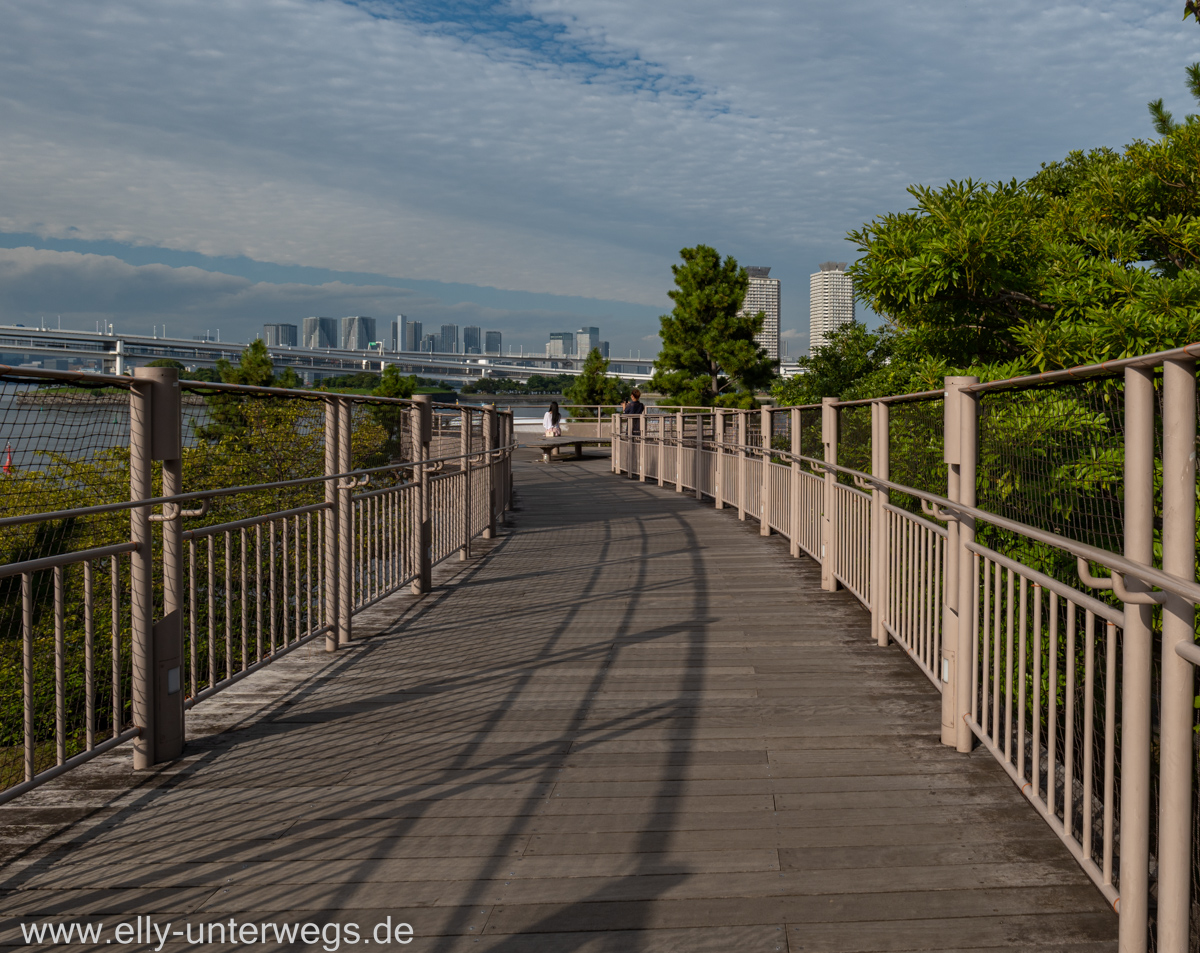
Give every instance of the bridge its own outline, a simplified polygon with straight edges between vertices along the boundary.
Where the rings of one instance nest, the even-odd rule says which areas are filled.
[[[944,391],[813,407],[612,417],[613,457],[544,465],[516,444],[507,415],[486,409],[181,382],[147,368],[130,381],[127,429],[90,427],[85,447],[58,421],[59,450],[6,501],[0,527],[16,539],[4,565],[5,678],[21,673],[7,767],[4,943],[22,944],[27,931],[89,927],[130,946],[197,942],[280,945],[277,928],[330,947],[391,941],[414,949],[581,950],[1187,950],[1194,929],[1191,892],[1195,577],[1195,348],[1008,383],[950,379]],[[189,414],[180,387],[207,400],[209,452],[183,450]],[[110,379],[78,378],[71,389],[80,418]],[[20,392],[45,378],[10,370],[3,387]],[[101,478],[124,458],[125,500]],[[128,433],[126,458],[104,450]]]
[[[123,374],[150,361],[164,359],[179,361],[190,369],[215,368],[220,359],[236,363],[246,345],[238,342],[202,341],[151,336],[0,325],[0,363],[5,359],[23,365],[40,365],[43,369]],[[531,374],[580,375],[584,359],[551,358],[535,354],[498,354],[476,355],[395,351],[267,346],[274,365],[291,368],[308,383],[323,378],[369,371],[378,372],[393,364],[403,372],[463,384],[486,378],[527,379]],[[652,361],[613,359],[607,375],[642,382],[651,379]]]

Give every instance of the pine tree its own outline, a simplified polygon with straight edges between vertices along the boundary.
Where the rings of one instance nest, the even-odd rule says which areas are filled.
[[[662,347],[655,363],[655,372],[649,386],[667,398],[663,403],[703,406],[756,407],[755,391],[768,385],[776,376],[776,366],[754,339],[761,330],[766,314],[739,315],[750,282],[747,274],[731,256],[724,259],[711,247],[700,245],[680,251],[684,264],[671,266],[677,288],[667,293],[676,304],[671,314],[660,317]]]
[[[610,363],[598,349],[593,348],[586,358],[581,373],[564,392],[564,397],[568,402],[578,405],[616,405],[629,397],[631,389],[629,384],[619,379],[606,376]],[[576,412],[572,416],[591,416],[590,412]]]

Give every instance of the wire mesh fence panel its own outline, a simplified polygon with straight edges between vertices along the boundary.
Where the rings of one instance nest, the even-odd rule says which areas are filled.
[[[824,455],[822,429],[822,411],[819,407],[808,407],[800,409],[800,454],[806,456],[818,459],[823,459]]]
[[[183,429],[182,488],[184,492],[241,487],[318,477],[324,475],[326,403],[322,397],[245,395],[205,390],[202,384],[181,381]],[[213,498],[206,515],[185,519],[185,526],[191,529],[255,517],[324,501],[324,485],[315,483],[304,486],[269,489]],[[156,478],[155,491],[162,486]]]
[[[872,407],[868,404],[858,406],[838,408],[838,426],[837,461],[838,465],[863,472],[871,473],[871,457]],[[848,474],[838,473],[838,483],[852,485],[852,479]]]
[[[758,447],[763,447],[763,438],[762,417],[760,413],[742,413],[742,415],[745,419],[745,444],[749,446]]]
[[[0,518],[61,511],[129,500],[130,486],[128,457],[130,413],[129,385],[93,386],[8,375],[0,377]],[[129,513],[120,512],[71,518],[5,528],[0,546],[0,557],[5,563],[44,557],[129,539]]]
[[[1035,527],[1114,552],[1122,552],[1124,539],[1124,381],[1119,378],[1091,378],[1039,388],[983,392],[979,401],[978,505],[983,509]]]
[[[128,614],[129,555],[123,553],[74,559],[69,555],[130,541],[130,512],[124,510],[102,514],[79,514],[10,525],[0,531],[0,565],[57,557],[60,567],[0,576],[0,790],[87,749],[128,726],[131,685]],[[15,374],[0,376],[0,518],[22,517],[127,501],[130,493],[129,457],[130,383],[117,379],[108,387]]]
[[[938,398],[928,400],[897,402],[888,405],[889,421],[889,478],[894,482],[930,493],[945,495],[947,491],[947,467],[944,461],[944,401]],[[891,503],[915,514],[921,513],[918,499],[903,494],[893,493]]]

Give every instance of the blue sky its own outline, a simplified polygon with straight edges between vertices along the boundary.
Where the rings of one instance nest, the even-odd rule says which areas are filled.
[[[538,348],[548,331],[598,323],[618,351],[651,350],[679,248],[704,241],[745,264],[770,265],[783,284],[783,325],[793,355],[806,345],[808,276],[821,261],[854,258],[844,233],[879,214],[908,206],[908,184],[1026,176],[1072,149],[1121,144],[1151,133],[1144,103],[1161,95],[1178,114],[1189,110],[1182,69],[1200,56],[1200,26],[1181,21],[1182,3],[1030,1],[762,2],[747,6],[709,0],[510,0],[486,3],[290,0],[255,5],[229,0],[58,0],[54,5],[0,2],[0,294],[0,322],[63,314],[63,324],[87,328],[103,318],[131,331],[165,323],[185,334],[220,326],[223,337],[251,337],[262,323],[322,314],[409,314],[433,324],[449,321],[502,329],[507,342]]]

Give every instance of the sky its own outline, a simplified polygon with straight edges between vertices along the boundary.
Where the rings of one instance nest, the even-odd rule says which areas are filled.
[[[251,339],[266,322],[300,323],[305,316],[363,314],[501,329],[506,343],[540,351],[549,332],[597,324],[615,352],[653,354],[679,249],[704,242],[745,265],[767,265],[782,282],[782,330],[792,357],[807,350],[808,276],[824,261],[857,257],[845,234],[877,216],[909,207],[908,185],[1026,177],[1073,149],[1120,145],[1152,134],[1145,103],[1162,95],[1177,116],[1196,108],[1184,88],[1185,65],[1200,59],[1200,25],[1181,21],[1183,2],[972,0],[729,3],[725,0],[259,0],[62,0],[40,4],[0,2],[0,323],[54,322],[90,331],[99,320],[133,333],[164,325],[173,337],[220,328],[223,340]]]

